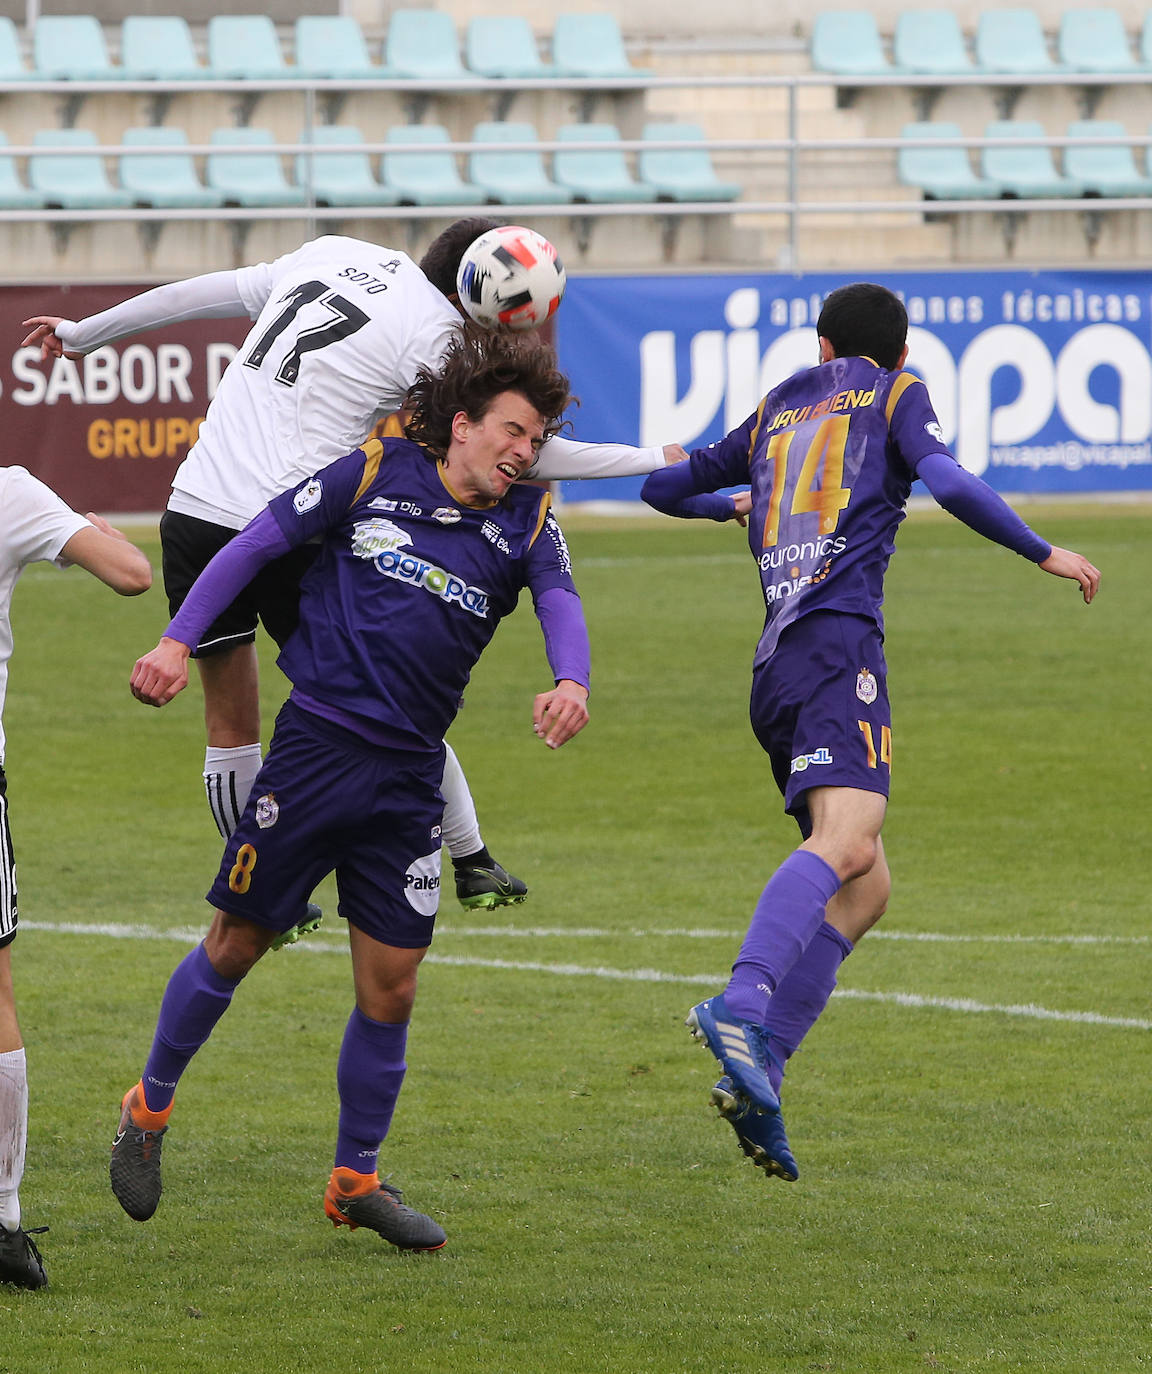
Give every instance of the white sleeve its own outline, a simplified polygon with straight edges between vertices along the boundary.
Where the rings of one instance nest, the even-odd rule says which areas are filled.
[[[239,272],[228,271],[208,274],[155,288],[78,322],[62,321],[55,331],[68,351],[86,353],[120,338],[146,330],[194,319],[225,318],[249,314],[249,307],[240,291]]]
[[[4,531],[5,542],[20,565],[38,561],[58,561],[62,549],[71,537],[90,523],[85,518],[74,511],[46,485],[23,468],[16,466],[4,471],[3,499]]]
[[[554,436],[543,444],[534,463],[527,473],[527,477],[542,480],[573,480],[647,475],[665,465],[664,449],[659,446],[640,448],[614,443],[594,444]]]

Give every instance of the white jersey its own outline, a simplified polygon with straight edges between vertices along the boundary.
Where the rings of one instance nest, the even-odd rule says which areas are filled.
[[[205,276],[155,289],[78,323],[64,320],[56,332],[69,351],[86,352],[137,331],[196,318],[220,318],[246,313],[256,321],[224,375],[191,451],[176,473],[168,509],[239,530],[275,496],[364,442],[380,419],[399,410],[420,368],[436,370],[462,319],[456,309],[407,254],[346,236],[323,236],[272,262]],[[544,445],[528,476],[545,480],[643,475],[664,464],[663,450],[553,438]]]
[[[0,764],[3,764],[5,741],[2,720],[8,673],[8,664],[13,648],[10,615],[12,594],[19,575],[27,564],[37,561],[58,561],[62,549],[70,538],[89,523],[84,517],[71,510],[53,491],[22,467],[0,468]]]

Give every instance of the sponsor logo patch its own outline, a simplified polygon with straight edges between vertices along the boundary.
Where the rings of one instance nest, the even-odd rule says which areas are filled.
[[[436,508],[432,515],[432,518],[443,525],[448,525],[457,523],[461,520],[462,516],[461,512],[455,508],[446,507]]]
[[[491,520],[485,520],[482,525],[481,531],[485,538],[504,554],[511,556],[511,549],[507,541],[504,537],[500,526]]]
[[[399,548],[391,548],[376,556],[375,565],[381,575],[422,588],[446,602],[459,604],[462,609],[482,619],[488,619],[489,595],[483,588],[471,586],[450,572],[414,554],[402,553]]]
[[[812,752],[799,755],[792,759],[790,771],[794,774],[803,772],[812,766],[830,765],[834,761],[831,752],[824,746]]]
[[[406,870],[404,880],[404,895],[410,906],[420,914],[427,916],[435,915],[438,908],[441,870],[441,852],[438,847],[433,853],[413,861]]]
[[[311,478],[301,487],[297,491],[293,499],[293,506],[298,515],[302,515],[313,509],[319,504],[322,497],[322,482],[317,478]]]
[[[391,513],[397,509],[397,505],[396,501],[382,497],[375,497],[368,504],[368,508],[373,509],[380,509]]]
[[[355,556],[369,560],[377,558],[384,551],[408,547],[412,542],[411,536],[403,529],[391,521],[377,517],[364,522],[358,523],[354,526],[352,540],[352,551]]]

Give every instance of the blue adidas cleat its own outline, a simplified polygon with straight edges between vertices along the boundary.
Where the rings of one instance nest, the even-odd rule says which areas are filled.
[[[737,1091],[754,1106],[767,1113],[779,1113],[779,1099],[768,1075],[768,1052],[765,1037],[759,1027],[736,1017],[728,1009],[722,994],[718,994],[693,1007],[685,1021],[694,1037],[704,1043],[720,1063],[725,1074],[732,1080]]]
[[[737,1090],[731,1078],[725,1074],[712,1089],[711,1099],[721,1115],[732,1125],[744,1153],[770,1177],[776,1177],[788,1182],[797,1181],[798,1167],[790,1149],[780,1111],[770,1112],[760,1111]]]

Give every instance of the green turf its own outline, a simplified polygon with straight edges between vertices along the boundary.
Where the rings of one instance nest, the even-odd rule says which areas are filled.
[[[713,1061],[687,1037],[683,1013],[724,976],[763,881],[796,841],[745,718],[749,665],[761,615],[754,567],[734,527],[573,518],[566,522],[593,638],[595,678],[588,731],[556,754],[531,735],[531,698],[549,682],[537,629],[527,606],[505,625],[478,670],[452,737],[470,779],[492,851],[531,885],[529,903],[510,912],[463,913],[449,895],[421,986],[409,1049],[410,1070],[382,1167],[450,1232],[440,1254],[404,1257],[365,1232],[333,1231],[318,1206],[334,1139],[336,1050],[352,996],[339,922],[259,967],[183,1081],[166,1148],[166,1194],[156,1217],[143,1227],[122,1215],[106,1185],[117,1098],[139,1072],[166,977],[208,911],[202,899],[219,855],[197,779],[203,745],[196,688],[161,713],[130,700],[127,673],[166,620],[160,591],[123,603],[79,575],[32,569],[17,590],[7,760],[26,929],[13,950],[33,1088],[25,1222],[52,1226],[43,1243],[53,1288],[33,1295],[0,1288],[0,1374],[402,1370],[420,1374],[629,1374],[633,1371],[1129,1371],[1148,1367],[1150,1129],[1148,684],[1152,508],[1060,507],[1026,512],[1051,539],[1087,553],[1105,573],[1096,605],[944,518],[915,514],[901,532],[889,580],[889,661],[895,716],[895,785],[885,839],[896,882],[888,917],[843,969],[842,988],[788,1075],[785,1113],[803,1176],[795,1186],[763,1179],[707,1104]],[[268,724],[284,689],[270,662],[265,675]],[[61,931],[69,923],[116,925],[124,938]]]

